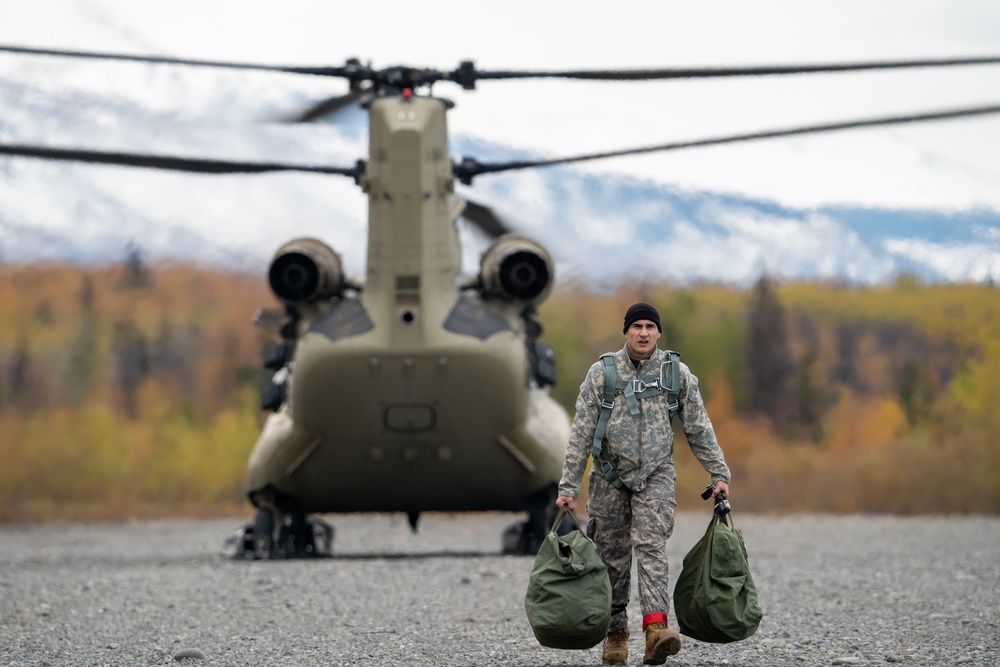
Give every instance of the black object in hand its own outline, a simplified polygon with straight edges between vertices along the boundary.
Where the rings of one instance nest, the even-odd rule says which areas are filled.
[[[723,516],[731,511],[731,506],[724,491],[720,491],[716,496],[714,510],[719,516]],[[715,488],[715,484],[714,483],[707,486],[705,490],[702,492],[701,497],[706,500],[711,497],[712,493]]]

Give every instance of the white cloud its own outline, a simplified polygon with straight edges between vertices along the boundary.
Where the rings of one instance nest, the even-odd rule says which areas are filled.
[[[293,0],[279,4],[262,0],[186,0],[157,4],[112,0],[37,0],[0,5],[0,43],[280,64],[340,64],[353,55],[380,65],[403,64],[449,68],[470,57],[483,69],[654,67],[788,63],[1000,54],[1000,7],[984,0],[765,2],[636,2],[625,12],[598,2],[506,2],[502,11],[455,1],[339,3]],[[434,92],[457,101],[448,121],[454,134],[555,156],[789,126],[985,103],[1000,103],[998,66],[946,70],[649,83],[597,83],[554,81],[485,81],[472,93],[439,84]],[[252,158],[265,155],[347,164],[364,154],[364,141],[343,139],[326,127],[275,128],[256,124],[345,89],[345,83],[321,78],[0,55],[0,138]],[[983,207],[1000,212],[1000,117],[866,130],[616,159],[577,168],[587,173],[634,177],[690,192],[732,193],[796,210],[841,204],[955,211]],[[766,269],[780,275],[827,275],[862,281],[893,275],[895,258],[938,264],[937,253],[891,243],[892,256],[876,255],[838,220],[801,213],[773,217],[749,209],[707,208],[688,220],[659,201],[633,201],[614,212],[598,213],[573,172],[552,170],[566,184],[558,205],[543,172],[485,176],[468,193],[483,194],[526,233],[548,240],[559,263],[653,268],[678,277],[706,271],[725,280],[746,280]],[[28,160],[0,159],[0,170],[15,176],[0,182],[0,217],[23,219],[44,231],[65,228],[66,210],[96,206],[82,187],[87,182],[150,224],[148,240],[163,243],[179,228],[238,253],[266,258],[283,239],[316,234],[345,252],[349,272],[364,270],[364,197],[346,180],[291,175],[244,178],[182,177],[30,165]],[[978,257],[972,244],[945,265],[991,272],[990,250]],[[639,235],[637,219],[672,222],[672,233],[651,241]],[[73,123],[35,111],[47,108],[62,111]],[[571,219],[574,225],[551,229],[557,219]],[[164,115],[185,126],[165,129]]]
[[[349,55],[371,60],[378,66],[400,63],[449,68],[470,57],[482,68],[582,68],[720,65],[938,57],[1000,53],[1000,11],[993,2],[969,0],[799,2],[793,1],[688,3],[651,1],[632,3],[626,13],[595,2],[567,3],[508,2],[503,11],[442,0],[411,3],[389,1],[347,4],[291,0],[278,6],[265,1],[185,0],[160,5],[119,0],[40,0],[6,5],[0,12],[0,41],[40,46],[166,54],[180,57],[294,64],[341,64]],[[850,118],[1000,101],[998,66],[941,70],[683,82],[596,84],[554,81],[482,82],[472,94],[441,86],[438,92],[458,100],[450,121],[455,131],[558,155]],[[1000,210],[1000,165],[989,158],[1000,150],[1000,118],[772,141],[611,161],[599,167],[691,188],[738,193],[798,206],[814,206],[832,202],[951,209],[983,204]],[[174,109],[188,119],[204,113],[237,113],[216,96],[220,81],[260,81],[257,105],[273,108],[297,91],[318,95],[344,89],[342,83],[317,79],[101,63],[76,63],[40,58],[32,61],[36,85],[47,91],[90,85],[130,96],[145,94],[150,105]],[[24,56],[2,56],[0,71],[24,64]]]

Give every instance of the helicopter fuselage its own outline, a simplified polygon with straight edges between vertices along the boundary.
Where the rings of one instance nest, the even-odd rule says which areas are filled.
[[[376,99],[370,106],[371,137],[369,159],[360,182],[370,204],[366,280],[357,294],[345,291],[334,298],[293,304],[298,314],[287,402],[269,417],[248,464],[247,492],[255,502],[284,503],[304,512],[521,510],[527,508],[528,499],[559,480],[569,427],[566,412],[533,381],[524,300],[493,295],[459,282],[461,256],[457,220],[465,203],[455,195],[445,121],[446,103],[435,98],[394,96]],[[536,278],[533,267],[517,274]]]

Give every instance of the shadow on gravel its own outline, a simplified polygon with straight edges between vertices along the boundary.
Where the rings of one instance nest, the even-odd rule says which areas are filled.
[[[293,562],[316,561],[322,562],[333,561],[407,560],[456,559],[487,558],[534,558],[534,555],[518,554],[506,554],[495,551],[433,551],[429,552],[386,552],[348,553],[319,556],[313,555],[305,557],[258,559],[248,555],[235,558],[223,555],[223,559],[237,562]]]
[[[525,554],[505,554],[498,551],[418,551],[409,553],[381,553],[359,554],[336,554],[330,557],[336,560],[378,560],[382,559],[389,560],[417,560],[429,558],[507,558],[511,556],[518,558],[523,558]]]
[[[389,552],[351,553],[335,554],[322,560],[413,560],[447,558],[459,559],[472,558],[491,558],[524,557],[523,555],[513,554],[506,554],[496,551],[433,551],[429,552]]]

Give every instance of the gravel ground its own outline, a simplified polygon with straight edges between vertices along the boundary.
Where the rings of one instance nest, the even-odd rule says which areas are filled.
[[[517,515],[425,515],[415,536],[402,516],[349,515],[330,518],[338,530],[334,558],[305,561],[228,561],[221,556],[224,539],[239,523],[230,520],[145,522],[0,528],[0,665],[600,665],[600,649],[561,651],[539,647],[524,616],[523,597],[533,558],[499,555],[499,534]],[[734,513],[746,540],[765,618],[755,636],[730,645],[712,645],[685,638],[682,653],[668,660],[668,666],[740,665],[770,667],[793,665],[1000,665],[1000,518],[846,516],[744,517]],[[674,581],[684,554],[704,532],[709,513],[681,513],[668,547]],[[640,612],[633,592],[630,665],[641,664]]]

